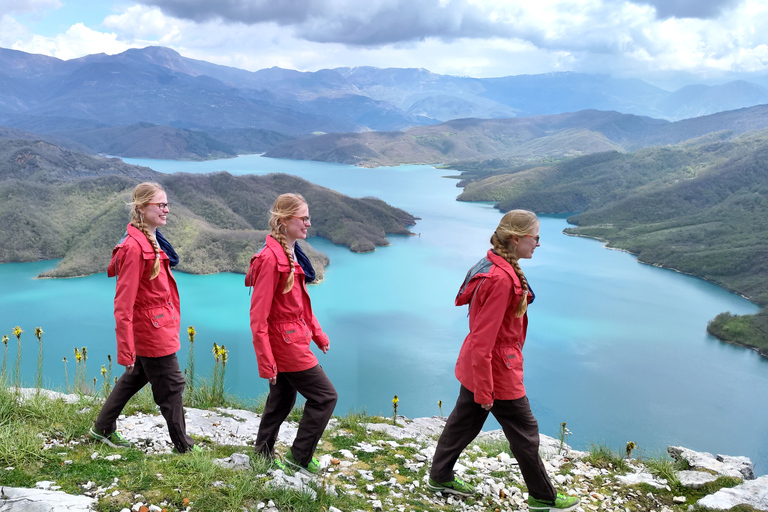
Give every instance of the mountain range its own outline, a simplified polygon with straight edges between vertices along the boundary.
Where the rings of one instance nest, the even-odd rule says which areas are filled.
[[[558,160],[607,151],[635,151],[644,147],[674,145],[687,141],[723,140],[754,130],[768,128],[768,104],[673,122],[611,111],[588,110],[570,113],[506,119],[458,119],[435,125],[415,127],[403,131],[326,134],[284,142],[264,153],[269,157],[326,161],[364,166],[412,164],[453,164],[476,160],[477,165],[503,167]]]
[[[642,81],[568,72],[488,78],[460,77],[436,74],[424,69],[377,68],[371,67],[339,68],[309,72],[272,68],[252,72],[187,58],[168,48],[151,47],[129,50],[116,55],[96,54],[66,61],[50,57],[0,48],[0,125],[38,133],[68,132],[145,123],[198,130],[257,128],[293,137],[319,132],[351,132],[400,130],[469,117],[493,119],[557,114],[590,109],[612,111],[675,121],[768,102],[768,89],[760,85],[741,81],[715,86],[695,85],[671,92]]]

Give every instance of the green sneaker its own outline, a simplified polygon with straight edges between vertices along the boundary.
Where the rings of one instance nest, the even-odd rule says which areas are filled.
[[[284,460],[288,465],[294,468],[301,473],[309,476],[313,476],[317,475],[320,471],[319,461],[314,457],[310,460],[306,467],[298,463],[293,456],[291,451],[289,449],[285,455]]]
[[[428,479],[427,488],[434,492],[438,492],[454,494],[466,497],[474,495],[475,491],[474,487],[458,478],[454,477],[453,481],[442,483],[437,482],[431,478]]]
[[[528,502],[529,511],[534,512],[551,512],[549,511],[566,512],[571,511],[578,507],[580,503],[580,499],[576,497],[557,494],[555,501],[538,500],[529,495]]]
[[[132,445],[123,435],[116,431],[106,435],[101,434],[92,427],[89,432],[90,437],[114,448],[130,448]]]
[[[183,452],[179,452],[176,448],[172,448],[172,453],[177,454],[184,453],[188,453],[199,454],[203,452],[202,448],[196,444],[190,447],[187,451]]]
[[[278,458],[275,458],[271,460],[271,469],[276,470],[280,470],[287,474],[288,473],[292,473],[292,472],[284,462]]]

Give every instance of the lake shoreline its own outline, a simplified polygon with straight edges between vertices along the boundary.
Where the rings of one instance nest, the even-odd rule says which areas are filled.
[[[626,253],[634,256],[639,263],[673,271],[682,274],[697,278],[717,286],[730,293],[740,296],[758,306],[765,307],[765,305],[760,303],[748,296],[735,290],[731,290],[723,285],[691,272],[687,272],[657,263],[645,261],[639,258],[637,254],[625,249],[610,246],[610,240],[576,233],[562,232],[567,236],[571,236],[596,240],[604,243],[604,248]],[[768,350],[756,346],[725,339],[718,336],[708,331],[709,334],[723,343],[751,350],[755,352],[763,358],[768,360]]]

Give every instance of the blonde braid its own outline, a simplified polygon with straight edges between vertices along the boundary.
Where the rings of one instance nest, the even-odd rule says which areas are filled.
[[[143,216],[140,216],[139,222],[132,222],[133,225],[143,233],[151,244],[155,253],[156,257],[153,264],[150,280],[155,279],[159,274],[161,267],[160,249],[156,241],[155,237],[151,235],[148,228],[144,222]]]
[[[293,250],[289,246],[284,232],[285,228],[283,222],[289,220],[302,206],[307,204],[305,199],[299,194],[288,193],[278,196],[270,212],[270,218],[269,222],[272,237],[280,243],[289,261],[291,270],[282,293],[288,293],[292,288],[294,284],[294,274],[295,264]]]
[[[142,232],[151,244],[156,256],[150,277],[150,280],[155,279],[159,274],[161,267],[160,249],[156,241],[155,237],[150,234],[149,230],[144,221],[143,215],[139,207],[144,207],[158,191],[164,191],[159,184],[151,182],[143,182],[134,188],[132,202],[128,203],[131,207],[131,224]]]
[[[490,239],[494,252],[506,260],[513,268],[521,283],[523,290],[523,295],[515,310],[515,317],[520,317],[524,315],[527,310],[528,301],[527,298],[529,291],[528,283],[515,255],[503,244],[495,232]]]
[[[273,230],[271,234],[275,240],[279,242],[288,258],[290,265],[291,270],[289,275],[286,281],[283,291],[284,294],[289,292],[292,288],[294,284],[294,267],[295,265],[293,256],[293,252],[288,246],[286,238],[284,234],[278,231]]]

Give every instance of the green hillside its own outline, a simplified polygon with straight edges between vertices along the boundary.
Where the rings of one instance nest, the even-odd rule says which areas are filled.
[[[86,146],[96,153],[133,158],[145,158],[187,160],[199,160],[234,157],[237,153],[231,146],[212,137],[204,132],[156,125],[151,123],[137,123],[129,126],[91,128],[61,132],[59,134]]]
[[[609,246],[624,249],[637,255],[639,260],[699,276],[748,297],[761,305],[768,305],[768,131],[757,131],[726,141],[710,139],[673,147],[643,149],[634,153],[609,152],[585,156],[550,165],[505,168],[503,161],[490,162],[485,166],[474,164],[467,166],[463,175],[465,187],[458,199],[476,201],[494,201],[502,212],[519,207],[550,213],[581,212],[567,219],[576,226],[566,229],[567,233],[605,240]],[[760,346],[754,336],[765,322],[763,318],[720,316],[709,331],[720,337],[729,329],[751,339],[737,342],[750,346]],[[724,339],[735,342],[734,335]]]
[[[465,166],[478,166],[489,160],[504,160],[507,167],[535,164],[546,164],[583,155],[611,151],[636,151],[645,147],[681,144],[692,139],[711,140],[727,140],[752,130],[768,128],[768,105],[758,106],[673,122],[607,111],[589,110],[553,115],[504,119],[457,119],[436,125],[416,127],[400,132],[375,132],[326,134],[279,144],[265,154],[270,157],[338,162],[366,167],[407,164],[443,164]]]
[[[66,277],[86,275],[105,270],[113,247],[123,233],[128,220],[127,202],[133,187],[142,180],[154,180],[162,183],[174,208],[164,231],[182,257],[178,270],[192,273],[245,272],[250,257],[262,245],[268,229],[268,211],[278,194],[291,191],[302,193],[309,202],[313,219],[310,235],[319,235],[357,251],[368,251],[387,244],[386,233],[409,234],[407,226],[415,223],[415,217],[374,198],[354,199],[296,177],[280,174],[261,176],[233,176],[227,173],[163,175],[147,168],[128,165],[117,159],[100,158],[62,149],[45,142],[0,140],[0,217],[0,234],[5,242],[0,245],[0,263],[62,258],[60,264],[42,277]],[[308,252],[321,273],[328,260],[308,247]]]
[[[373,132],[318,135],[307,139],[301,139],[280,144],[266,153],[268,157],[337,162],[368,167],[408,164],[437,164],[498,157],[508,158],[519,164],[546,159],[571,157],[601,151],[620,150],[624,147],[597,131],[582,127],[576,122],[553,127],[548,125],[556,116],[543,116],[539,118],[503,119],[491,120],[469,119],[456,120],[437,125],[412,128],[402,132]]]

